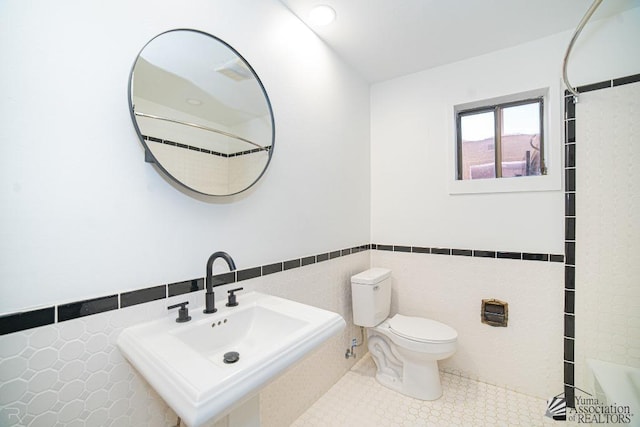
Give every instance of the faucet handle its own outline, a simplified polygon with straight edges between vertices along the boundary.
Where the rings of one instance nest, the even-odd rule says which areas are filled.
[[[233,307],[238,305],[236,298],[235,292],[243,290],[242,286],[241,288],[232,289],[227,291],[229,295],[228,296],[228,303],[225,305],[228,307]]]
[[[182,323],[186,322],[190,320],[191,320],[191,316],[189,316],[188,312],[188,308],[185,306],[189,304],[188,300],[184,302],[180,303],[167,307],[168,311],[175,308],[180,307],[179,311],[178,312],[178,317],[175,322]]]

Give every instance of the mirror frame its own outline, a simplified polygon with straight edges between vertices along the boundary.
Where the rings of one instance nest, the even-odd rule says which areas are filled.
[[[203,31],[189,28],[177,28],[162,32],[149,40],[140,50],[134,61],[129,74],[128,89],[128,100],[130,116],[139,139],[142,144],[145,151],[145,162],[154,164],[172,181],[180,187],[204,196],[222,197],[235,195],[243,192],[254,186],[263,176],[268,168],[272,158],[275,145],[275,123],[272,105],[266,90],[261,80],[249,62],[234,48],[228,43],[218,37]],[[190,186],[178,179],[167,170],[156,158],[151,151],[144,138],[138,124],[134,110],[132,89],[134,72],[137,63],[146,47],[156,39],[166,34],[179,31],[187,31],[197,33],[210,38],[224,46],[237,56],[247,66],[260,88],[263,94],[269,111],[271,126],[271,142],[267,162],[260,173],[253,182],[241,190],[230,193],[220,194],[210,194],[196,189]]]

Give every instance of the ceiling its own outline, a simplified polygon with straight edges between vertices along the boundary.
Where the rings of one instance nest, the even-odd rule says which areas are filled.
[[[575,28],[591,5],[591,0],[279,0],[304,22],[340,56],[368,81],[373,83],[491,52]],[[591,19],[598,20],[631,8],[640,7],[640,0],[604,0]],[[322,27],[309,24],[308,15],[312,7],[319,4],[330,5],[337,13],[337,19],[329,25]]]

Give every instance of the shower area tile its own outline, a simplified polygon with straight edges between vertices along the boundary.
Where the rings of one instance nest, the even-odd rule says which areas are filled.
[[[597,390],[587,360],[592,359],[640,368],[640,265],[637,260],[640,249],[640,167],[640,135],[638,125],[640,117],[640,75],[614,80],[614,86],[581,94],[576,109],[576,163],[578,167],[575,230],[575,289],[572,309],[575,313],[575,385],[579,390],[594,394]],[[616,86],[615,82],[628,83]]]
[[[365,427],[474,426],[555,426],[565,422],[555,421],[545,416],[546,404],[545,400],[526,395],[452,374],[441,372],[442,383],[444,392],[441,399],[434,401],[421,401],[393,391],[379,384],[375,379],[376,367],[371,357],[367,355],[348,372],[310,408],[293,423],[291,427],[340,427],[353,425]]]

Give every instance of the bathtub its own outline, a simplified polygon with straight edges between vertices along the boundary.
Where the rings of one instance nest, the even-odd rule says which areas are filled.
[[[629,426],[640,426],[640,368],[636,368],[588,358],[587,363],[593,374],[596,397],[599,401],[608,405],[629,406],[632,417]]]

